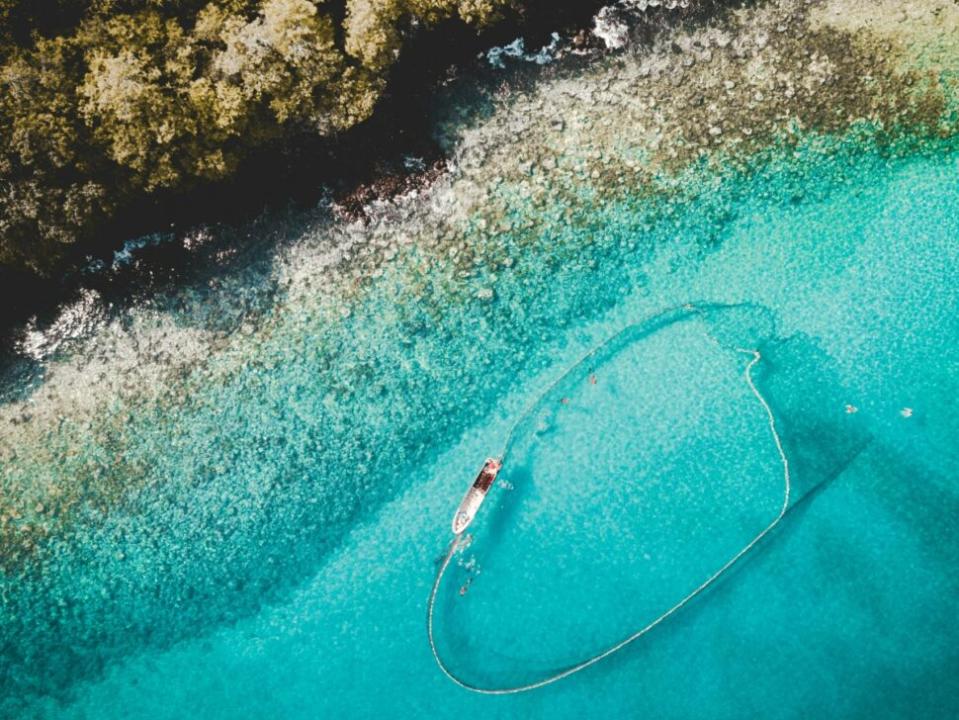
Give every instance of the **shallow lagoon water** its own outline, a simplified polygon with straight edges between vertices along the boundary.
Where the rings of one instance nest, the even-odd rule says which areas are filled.
[[[691,23],[648,47],[563,68],[479,98],[454,98],[435,131],[452,162],[428,189],[369,208],[369,223],[335,220],[323,211],[227,231],[196,231],[183,238],[185,252],[213,261],[171,291],[112,308],[90,292],[50,328],[32,327],[21,348],[34,362],[0,389],[0,716],[22,718],[452,717],[472,713],[496,717],[935,717],[956,715],[957,457],[957,271],[959,267],[956,8],[944,0],[914,3],[782,0]],[[743,379],[741,344],[763,351],[755,380],[773,408],[794,473],[796,509],[761,547],[691,606],[616,657],[550,689],[512,698],[478,698],[453,687],[433,664],[425,638],[426,599],[460,494],[531,402],[545,403],[520,430],[513,454],[441,596],[437,639],[454,670],[477,683],[509,685],[547,675],[630,633],[673,603],[772,519],[782,496],[780,467],[762,414]],[[660,327],[541,399],[542,392],[586,351],[629,325],[691,300],[708,311]]]
[[[778,160],[730,194],[737,203],[717,242],[707,245],[695,231],[702,208],[690,203],[683,232],[625,257],[609,250],[619,269],[604,286],[587,273],[557,273],[547,298],[502,283],[493,302],[476,301],[444,319],[469,341],[489,336],[495,358],[522,351],[531,362],[509,363],[510,376],[466,361],[462,377],[442,375],[456,358],[421,356],[425,387],[403,384],[403,364],[391,366],[399,384],[384,391],[391,403],[423,392],[456,399],[450,405],[410,402],[441,428],[437,441],[412,454],[387,443],[378,471],[396,475],[379,506],[356,499],[343,536],[280,565],[287,589],[224,620],[211,611],[162,612],[154,598],[143,604],[143,622],[175,627],[161,643],[132,627],[128,644],[112,654],[84,647],[72,659],[83,680],[17,708],[21,716],[77,718],[452,717],[468,712],[494,717],[581,717],[637,715],[660,717],[947,717],[959,710],[955,627],[959,540],[956,536],[959,368],[959,284],[959,157],[949,151],[887,159],[866,151]],[[751,305],[772,322],[772,352],[756,378],[772,404],[807,491],[801,505],[751,557],[686,611],[613,659],[546,690],[509,698],[478,698],[451,685],[434,666],[425,637],[425,601],[437,562],[448,540],[450,514],[483,458],[500,447],[512,419],[585,350],[628,324],[671,305],[698,298]],[[776,511],[782,479],[761,415],[742,380],[743,359],[717,349],[694,323],[657,332],[569,397],[571,414],[556,431],[567,446],[550,445],[495,495],[462,559],[475,576],[463,598],[452,581],[441,613],[442,637],[458,671],[479,681],[510,683],[556,670],[630,632],[673,602]],[[216,483],[175,490],[181,507],[152,506],[152,517],[127,516],[124,552],[63,573],[61,583],[112,573],[121,583],[154,582],[147,552],[170,556],[163,543],[183,543],[184,565],[165,576],[172,586],[204,583],[190,573],[211,571],[190,555],[189,533],[231,503],[275,532],[300,515],[282,515],[272,526],[255,514],[264,469],[286,461],[288,445],[303,441],[275,409],[290,401],[289,376],[302,383],[296,352],[255,397],[242,382],[234,399],[220,389],[220,412],[193,416],[221,426],[193,436],[215,444],[244,431],[285,440],[254,466],[241,454],[230,499]],[[229,569],[276,563],[273,547],[255,529],[222,537]],[[372,334],[396,325],[394,310],[373,292],[367,315],[356,314]],[[190,475],[196,446],[152,457],[164,473]],[[345,464],[321,479],[335,499],[361,493]],[[601,208],[608,232],[626,237],[636,222],[624,206],[619,228],[615,208]],[[381,421],[386,438],[408,417],[398,408]],[[229,590],[204,601],[227,612],[245,603],[230,600]],[[409,352],[465,347],[429,339]],[[794,201],[797,172],[814,192]],[[127,623],[142,611],[133,602],[122,619]]]

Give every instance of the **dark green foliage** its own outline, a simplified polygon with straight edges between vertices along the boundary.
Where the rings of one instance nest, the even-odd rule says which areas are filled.
[[[199,183],[226,179],[256,149],[299,133],[327,137],[351,127],[369,117],[401,48],[406,30],[414,20],[427,25],[453,18],[479,26],[491,21],[512,0],[349,0],[331,3],[297,0],[0,0],[0,264],[42,274],[52,272],[71,248],[95,235],[103,222],[131,202],[157,192],[181,192]]]

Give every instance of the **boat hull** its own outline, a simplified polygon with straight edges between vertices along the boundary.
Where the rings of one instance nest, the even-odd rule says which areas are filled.
[[[452,520],[452,530],[455,535],[459,535],[464,532],[473,521],[501,467],[501,463],[494,459],[488,459],[484,465],[476,479],[463,498]]]

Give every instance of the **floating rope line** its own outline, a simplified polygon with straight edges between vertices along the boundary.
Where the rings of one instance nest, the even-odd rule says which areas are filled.
[[[436,597],[448,566],[461,543],[463,528],[456,532],[446,554],[437,571],[429,598],[427,614],[427,633],[433,657],[444,675],[457,685],[472,692],[488,695],[506,695],[526,692],[550,685],[584,670],[613,655],[645,635],[682,609],[712,585],[758,544],[782,521],[790,507],[791,481],[789,462],[776,426],[775,416],[768,402],[754,383],[751,370],[763,359],[759,350],[736,347],[736,351],[751,357],[744,371],[744,380],[766,415],[769,429],[782,465],[784,487],[782,505],[774,519],[751,540],[684,597],[647,624],[620,641],[572,666],[536,681],[520,685],[503,687],[483,687],[469,683],[456,675],[442,659],[434,638],[434,617]],[[601,352],[628,331],[641,325],[636,323],[628,326],[590,351],[543,391],[510,428],[500,458],[504,463],[512,446],[516,429],[555,388],[578,368]],[[664,317],[679,310],[700,316],[701,308],[689,304],[662,312],[658,317]],[[488,462],[480,476],[481,479],[492,461],[497,472],[500,463],[494,460]],[[707,332],[707,337],[724,350],[717,339]]]

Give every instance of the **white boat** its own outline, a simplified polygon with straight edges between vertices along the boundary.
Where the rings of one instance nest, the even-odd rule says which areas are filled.
[[[502,466],[501,462],[493,458],[488,458],[474,482],[465,495],[452,520],[452,530],[455,535],[461,534],[470,525]]]

